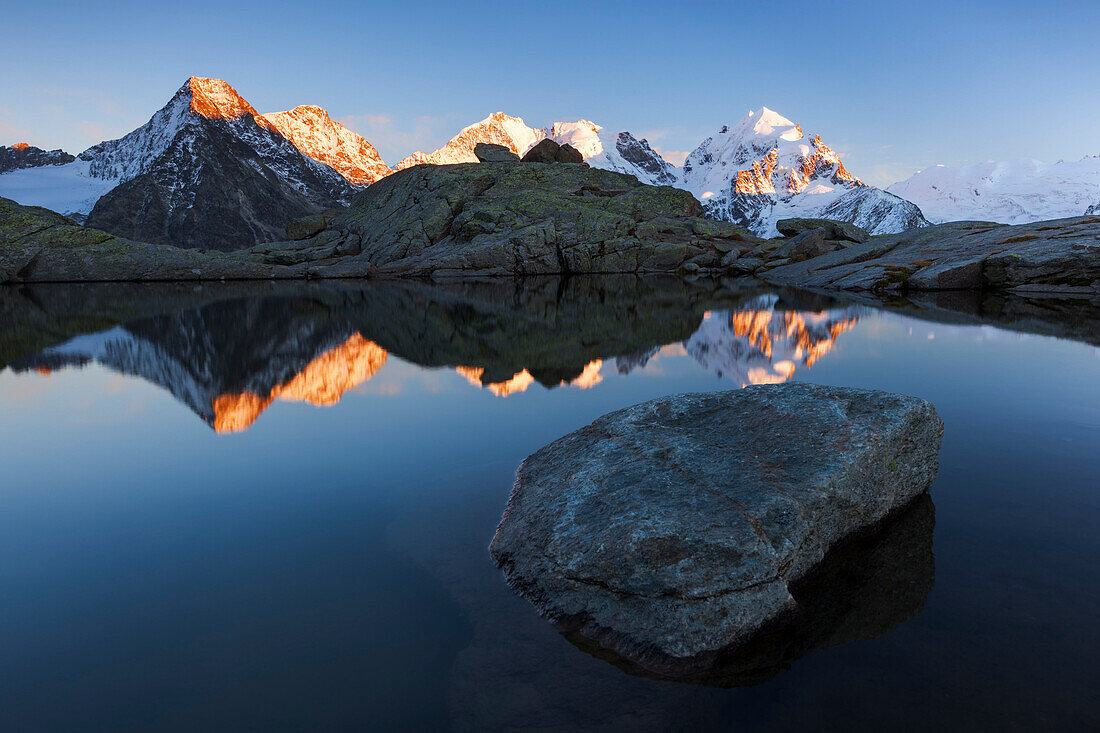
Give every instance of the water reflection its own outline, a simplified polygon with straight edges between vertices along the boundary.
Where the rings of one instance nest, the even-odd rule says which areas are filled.
[[[81,334],[13,359],[9,366],[17,373],[51,371],[95,363],[165,388],[219,433],[246,431],[277,399],[329,406],[377,374],[391,353],[419,366],[452,368],[469,384],[503,398],[524,392],[535,385],[589,389],[603,384],[605,364],[613,363],[618,375],[645,367],[657,356],[689,356],[704,368],[737,385],[784,382],[800,368],[808,368],[832,349],[839,335],[859,321],[862,306],[804,307],[752,288],[693,289],[674,283],[604,279],[575,283],[563,289],[560,282],[499,283],[446,288],[404,283],[377,283],[218,299],[193,307],[173,307],[182,295],[176,294],[160,315],[125,319],[109,328]],[[52,297],[52,290],[31,291],[35,309]],[[158,311],[158,304],[136,304],[134,310]]]

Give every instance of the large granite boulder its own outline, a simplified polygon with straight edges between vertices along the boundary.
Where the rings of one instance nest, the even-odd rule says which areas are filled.
[[[812,230],[823,229],[826,239],[833,240],[849,241],[855,243],[867,242],[872,236],[865,230],[849,222],[829,219],[815,218],[790,218],[779,220],[776,224],[777,231],[785,237],[792,237]]]
[[[529,149],[523,156],[521,160],[526,163],[554,163],[560,147],[558,143],[548,138],[544,138]]]
[[[831,252],[843,247],[844,243],[828,238],[829,233],[824,227],[805,231],[794,236],[782,243],[770,252],[770,258],[775,259],[785,259],[791,262],[799,262]]]
[[[816,289],[899,292],[931,290],[993,290],[1090,295],[1100,294],[1100,217],[1089,216],[1010,226],[984,222],[956,222],[887,235],[806,261],[769,270],[765,278],[775,282]]]
[[[719,655],[741,645],[797,609],[788,586],[807,575],[841,541],[869,529],[925,492],[936,476],[943,425],[932,405],[917,398],[881,392],[791,383],[726,392],[669,396],[609,414],[539,450],[524,461],[490,550],[509,584],[551,620],[658,674],[689,673],[710,666]]]
[[[520,158],[517,154],[505,146],[497,144],[479,142],[475,146],[474,153],[479,162],[485,163],[498,162],[519,162]]]

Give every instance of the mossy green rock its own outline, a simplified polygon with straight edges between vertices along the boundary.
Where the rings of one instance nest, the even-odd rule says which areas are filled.
[[[329,226],[343,238],[357,237],[360,254],[318,268],[319,276],[353,276],[366,274],[457,276],[466,275],[519,275],[573,273],[671,273],[690,261],[703,270],[720,271],[722,257],[732,249],[746,251],[760,242],[741,228],[702,218],[702,206],[690,193],[670,187],[644,185],[632,176],[576,164],[535,165],[503,162],[490,164],[422,165],[403,170],[374,184],[356,197],[347,211]],[[287,258],[285,247],[264,247],[264,257]],[[290,247],[312,247],[312,239]]]

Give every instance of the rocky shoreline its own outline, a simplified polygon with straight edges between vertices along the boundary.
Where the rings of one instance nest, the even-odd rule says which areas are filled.
[[[158,281],[342,278],[452,278],[595,274],[674,274],[682,278],[755,276],[771,283],[820,290],[903,294],[924,291],[969,290],[1094,297],[1100,293],[1100,217],[1092,216],[1015,226],[963,221],[874,237],[852,224],[820,219],[785,219],[776,225],[784,237],[765,241],[736,225],[704,218],[702,204],[687,192],[673,187],[642,184],[634,176],[588,167],[571,148],[546,141],[522,160],[499,146],[480,145],[481,163],[414,166],[388,176],[359,193],[348,207],[290,223],[286,240],[228,253],[136,242],[88,228],[51,211],[0,199],[0,283]]]

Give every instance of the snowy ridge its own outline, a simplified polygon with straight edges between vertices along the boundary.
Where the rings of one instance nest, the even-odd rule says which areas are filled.
[[[960,167],[936,166],[920,171],[904,181],[891,185],[887,190],[919,205],[929,219],[936,223],[961,220],[982,220],[1010,224],[1020,224],[1043,220],[1070,217],[1100,211],[1100,156],[1092,156],[1076,161],[1061,161],[1051,164],[1029,159],[984,163]]]
[[[386,165],[373,145],[356,133],[331,119],[327,111],[317,106],[303,105],[288,111],[262,115],[263,119],[272,127],[291,142],[305,155],[334,169],[352,184],[358,186],[368,185],[391,173],[390,167]]]
[[[393,169],[398,170],[425,163],[438,164],[477,163],[477,159],[473,151],[477,143],[481,142],[502,145],[521,157],[527,150],[541,139],[540,133],[534,129],[527,126],[521,118],[508,116],[501,112],[496,112],[484,119],[464,128],[443,147],[432,153],[416,152],[401,160]]]
[[[661,157],[644,139],[639,140],[630,133],[625,131],[612,134],[605,133],[599,125],[582,119],[574,123],[556,122],[551,126],[540,131],[541,137],[547,137],[560,144],[568,144],[577,149],[592,167],[611,170],[636,176],[641,182],[653,185],[677,185],[679,176],[676,168]]]

